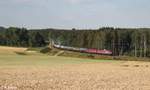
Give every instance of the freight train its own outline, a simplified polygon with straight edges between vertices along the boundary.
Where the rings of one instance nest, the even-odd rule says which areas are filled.
[[[83,48],[71,47],[67,46],[59,45],[54,44],[53,47],[55,48],[67,50],[73,51],[86,53],[95,54],[108,55],[112,55],[112,51],[110,50],[103,49],[105,50],[93,49]]]

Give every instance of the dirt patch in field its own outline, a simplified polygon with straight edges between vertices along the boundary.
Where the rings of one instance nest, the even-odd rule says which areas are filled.
[[[10,67],[0,67],[0,88],[15,88],[12,90],[149,90],[150,86],[150,68],[148,67],[143,67],[150,65],[150,63],[142,62],[132,62],[112,63],[113,62],[108,63],[104,62],[105,63],[88,63],[90,64],[84,63],[86,64],[69,65],[54,67],[42,66],[32,67],[34,66],[26,67],[16,67],[18,66]],[[122,65],[127,65],[127,67],[122,67]],[[139,65],[136,68],[135,65]]]
[[[22,48],[12,47],[0,46],[0,54],[15,54],[15,52],[23,52],[28,49],[26,48]]]

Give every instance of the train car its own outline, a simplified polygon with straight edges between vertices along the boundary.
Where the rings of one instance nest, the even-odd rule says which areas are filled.
[[[80,51],[80,48],[73,47],[73,50],[76,51]]]
[[[88,49],[84,51],[87,53],[100,54],[107,55],[111,55],[112,53],[112,51],[104,49],[105,50],[92,49]]]
[[[78,51],[83,52],[84,52],[88,49],[86,48],[79,48],[80,50]]]
[[[112,55],[112,51],[104,49],[105,50],[94,49],[80,48],[75,47],[71,47],[67,46],[59,45],[54,44],[55,49],[56,48],[68,50],[72,51],[81,52],[88,53],[97,54],[108,55]]]
[[[98,50],[97,54],[98,53],[99,54],[112,55],[112,51],[104,49],[105,50]]]
[[[58,45],[54,44],[53,47],[58,48],[60,48],[60,45]]]

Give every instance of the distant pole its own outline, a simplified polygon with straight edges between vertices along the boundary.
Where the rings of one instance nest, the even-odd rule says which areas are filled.
[[[144,57],[146,57],[147,53],[147,45],[146,47],[147,43],[146,36],[144,34]]]
[[[114,39],[112,43],[114,44],[112,44],[113,52],[113,59],[115,59],[115,44]]]

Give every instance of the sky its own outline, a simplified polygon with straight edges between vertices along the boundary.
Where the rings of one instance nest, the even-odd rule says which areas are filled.
[[[92,29],[109,26],[110,27],[120,27],[124,28],[124,27],[128,28],[141,27],[143,28],[150,27],[150,0],[0,0],[0,26],[4,26],[7,27],[12,26],[16,27],[35,28],[58,28],[69,29],[73,28],[86,29]]]

